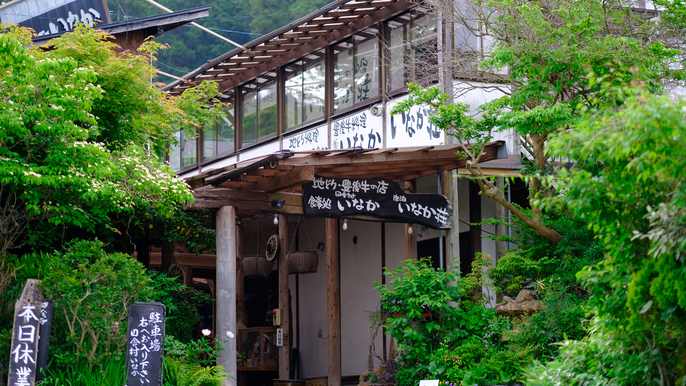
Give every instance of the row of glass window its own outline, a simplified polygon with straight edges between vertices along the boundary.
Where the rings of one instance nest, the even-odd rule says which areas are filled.
[[[385,40],[377,27],[368,28],[324,49],[308,54],[294,62],[258,77],[232,90],[225,92],[228,97],[225,101],[231,103],[222,119],[214,125],[194,135],[180,131],[177,136],[178,145],[170,149],[169,160],[172,169],[177,170],[196,164],[199,156],[204,161],[230,154],[260,141],[275,137],[278,133],[279,107],[283,109],[281,132],[285,133],[307,125],[322,121],[330,116],[356,107],[380,96],[382,70],[386,79],[385,89],[390,94],[401,92],[409,82],[424,82],[437,79],[437,22],[434,16],[425,14],[414,9],[384,23],[386,46],[381,43]],[[330,98],[331,112],[327,114],[327,84],[331,84]],[[326,55],[331,55],[332,71],[327,75]]]

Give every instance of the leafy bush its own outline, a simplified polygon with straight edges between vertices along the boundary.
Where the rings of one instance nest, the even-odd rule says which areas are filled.
[[[499,336],[490,320],[495,317],[493,309],[486,309],[482,304],[482,298],[473,296],[475,289],[481,286],[480,274],[481,270],[480,261],[476,262],[474,274],[462,279],[457,271],[443,271],[432,268],[430,259],[404,261],[405,265],[394,271],[384,273],[390,276],[390,282],[386,286],[376,282],[375,288],[380,292],[387,317],[385,325],[388,331],[398,342],[398,361],[400,365],[396,377],[397,385],[416,385],[422,379],[453,379],[465,375],[462,370],[475,362],[477,358],[466,358],[453,350],[469,342],[478,347],[478,350],[466,349],[465,354],[481,352],[499,344]]]
[[[586,295],[579,286],[575,274],[585,266],[594,264],[602,259],[604,255],[602,243],[597,239],[589,228],[587,222],[573,217],[570,213],[550,211],[542,216],[546,225],[564,236],[561,242],[555,244],[540,236],[532,229],[515,217],[512,236],[488,236],[494,239],[509,242],[518,247],[499,259],[497,266],[489,268],[488,275],[497,291],[513,297],[523,288],[533,286],[540,282],[547,284],[553,284],[561,291],[573,291],[579,297]],[[502,223],[506,220],[490,220],[486,223]],[[523,210],[529,215],[531,210]]]
[[[223,370],[223,366],[209,366],[205,367],[195,364],[187,363],[182,360],[167,356],[164,360],[164,386],[217,386],[222,385],[227,375]]]

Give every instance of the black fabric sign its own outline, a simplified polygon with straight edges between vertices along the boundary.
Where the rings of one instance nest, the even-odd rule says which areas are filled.
[[[162,303],[136,302],[129,309],[127,340],[127,356],[126,360],[127,381],[126,386],[152,385],[162,385],[162,365],[165,324],[165,307]]]
[[[302,185],[304,212],[307,215],[329,217],[343,217],[351,215],[368,215],[384,219],[388,219],[424,225],[428,227],[439,229],[451,229],[450,217],[452,213],[452,209],[446,197],[438,194],[408,194],[403,192],[399,184],[391,180],[380,178],[360,179],[330,178],[315,176],[315,181]]]

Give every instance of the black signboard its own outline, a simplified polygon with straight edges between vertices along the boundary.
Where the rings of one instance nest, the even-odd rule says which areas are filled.
[[[162,385],[162,365],[165,324],[165,308],[163,304],[159,303],[138,302],[131,305],[129,312],[127,336],[127,381],[126,386],[152,385]]]
[[[308,215],[328,217],[343,217],[353,215],[368,215],[380,218],[419,224],[438,229],[450,229],[450,217],[452,213],[452,209],[446,197],[438,194],[412,194],[404,193],[399,184],[391,180],[380,178],[361,179],[331,178],[316,176],[314,181],[303,185],[303,197],[304,213]]]
[[[75,24],[79,23],[90,26],[105,24],[110,20],[106,4],[103,0],[48,1],[42,0],[25,0],[8,6],[0,10],[0,16],[3,21],[11,22],[34,29],[38,36],[49,35],[73,30]]]
[[[37,352],[38,348],[39,328],[40,324],[41,296],[40,291],[37,286],[38,280],[29,279],[23,290],[22,294],[15,304],[14,324],[13,329],[10,355],[9,374],[9,379],[8,386],[35,386]]]
[[[51,327],[53,319],[54,309],[54,300],[43,300],[41,307],[39,324],[40,322],[39,332],[38,351],[37,360],[36,381],[41,381],[44,377],[43,371],[47,364],[47,357],[51,332]]]

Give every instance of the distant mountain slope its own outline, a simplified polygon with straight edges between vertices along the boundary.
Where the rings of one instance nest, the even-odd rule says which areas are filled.
[[[329,0],[184,0],[156,0],[157,2],[174,11],[206,5],[212,5],[209,18],[199,21],[200,24],[240,44],[244,44],[293,21],[327,4]],[[194,27],[186,26],[166,33],[157,40],[162,43],[169,44],[170,48],[164,50],[159,54],[157,66],[160,70],[180,77],[195,69],[207,61],[215,58],[231,50],[235,47]],[[161,14],[163,12],[143,0],[107,0],[113,22]],[[164,83],[171,82],[170,78],[160,76],[157,80]]]

